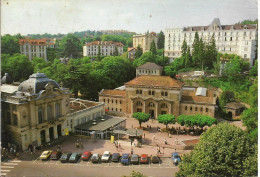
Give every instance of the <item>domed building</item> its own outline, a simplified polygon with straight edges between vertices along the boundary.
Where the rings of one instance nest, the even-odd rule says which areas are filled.
[[[48,78],[42,73],[36,73],[31,75],[29,79],[18,85],[11,84],[12,80],[7,73],[2,79],[1,91],[2,95],[1,101],[2,103],[2,121],[4,130],[5,140],[9,143],[17,145],[19,149],[26,150],[30,144],[31,145],[40,146],[40,145],[55,139],[61,136],[65,135],[65,129],[69,127],[67,120],[67,116],[70,111],[70,94],[69,89],[63,88],[55,81]]]

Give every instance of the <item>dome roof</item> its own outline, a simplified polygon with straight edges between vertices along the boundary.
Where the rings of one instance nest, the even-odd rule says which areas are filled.
[[[12,84],[13,82],[12,77],[11,79],[11,75],[10,77],[8,73],[5,73],[4,77],[1,79],[1,83],[4,84]]]
[[[47,77],[44,73],[34,73],[36,74],[32,74],[29,79],[21,83],[18,88],[18,91],[25,92],[30,92],[36,94],[40,92],[41,90],[45,90],[45,86],[50,82],[53,86],[53,88],[60,88],[57,82],[48,78]]]

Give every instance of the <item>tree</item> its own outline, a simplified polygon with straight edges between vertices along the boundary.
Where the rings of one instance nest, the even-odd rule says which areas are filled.
[[[163,32],[161,30],[158,36],[158,42],[157,43],[158,49],[163,49],[164,48],[164,44],[165,36]]]
[[[243,122],[243,125],[247,127],[247,130],[251,139],[256,142],[257,142],[257,136],[258,120],[258,108],[256,108],[258,107],[250,108],[246,110],[245,109],[241,115],[241,118]]]
[[[4,73],[8,73],[12,78],[14,81],[18,81],[20,82],[28,79],[31,74],[33,74],[33,68],[32,64],[26,56],[19,54],[14,54],[13,56],[2,54],[2,58],[1,62],[2,62],[1,74],[4,75]]]
[[[189,154],[183,156],[182,161],[179,166],[180,170],[176,174],[177,177],[196,176],[210,176],[214,177],[235,176],[252,176],[257,176],[257,165],[250,166],[250,161],[249,161],[252,157],[257,158],[257,149],[255,145],[252,146],[252,142],[248,138],[245,132],[241,129],[235,126],[228,123],[221,123],[216,126],[209,129],[201,135],[199,143],[195,147],[193,151]],[[257,159],[253,161],[257,164]]]
[[[135,67],[145,64],[147,62],[151,62],[156,63],[156,54],[155,56],[152,52],[148,51],[150,52],[145,52],[140,58],[136,59],[135,59],[133,63]]]
[[[253,66],[250,70],[250,76],[257,76],[258,74],[258,61],[256,60]]]
[[[113,56],[118,56],[119,54],[118,49],[119,48],[115,47],[115,52],[114,50]]]
[[[135,57],[136,59],[142,56],[143,52],[143,49],[139,46],[141,45],[138,45],[136,50]]]
[[[156,46],[154,39],[151,43],[150,48],[150,52],[151,52],[155,55],[157,55]]]
[[[63,56],[66,57],[76,58],[80,57],[80,53],[82,50],[81,44],[79,39],[75,36],[73,34],[69,34],[63,38],[61,42],[61,48],[63,51]]]
[[[98,53],[97,58],[99,62],[101,59],[101,50],[99,45],[98,47]]]
[[[212,126],[213,124],[217,124],[217,120],[216,119],[209,116],[197,114],[198,115],[182,115],[178,116],[177,121],[179,124],[183,126],[183,125],[191,127],[196,126],[198,126],[202,128],[205,126]]]
[[[188,48],[186,40],[184,39],[181,49],[182,49],[182,57],[185,57],[187,52],[187,46]]]
[[[150,116],[150,114],[141,112],[136,112],[135,114],[134,112],[132,116],[139,121],[139,124],[141,128],[141,124],[144,122],[147,122],[149,120]]]
[[[176,121],[174,115],[168,114],[162,114],[164,115],[159,115],[158,118],[158,122],[160,123],[164,123],[162,124],[166,125],[166,129],[167,129],[167,125],[170,124],[174,124]]]
[[[131,176],[125,176],[125,175],[121,177],[147,177],[142,174],[143,173],[132,171],[130,175]]]
[[[1,37],[1,52],[4,54],[8,54],[13,55],[15,53],[20,53],[19,50],[20,50],[19,45],[19,39],[22,38],[20,34],[19,34],[15,36],[12,36],[8,34]]]
[[[193,66],[195,67],[199,66],[198,63],[199,65],[199,60],[200,60],[199,56],[200,42],[199,36],[197,30],[195,33],[194,41],[192,45],[192,52]]]
[[[190,47],[188,46],[186,50],[186,53],[184,57],[184,67],[187,68],[191,67],[192,59],[192,57],[190,51]]]

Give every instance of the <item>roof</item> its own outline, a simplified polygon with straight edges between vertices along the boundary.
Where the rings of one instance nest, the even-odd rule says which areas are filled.
[[[233,28],[233,30],[239,30],[244,29],[244,28],[246,25],[247,29],[256,29],[256,25],[252,24],[244,25],[239,25],[239,24],[237,25],[221,25],[222,30],[231,30],[229,29]],[[204,29],[204,31],[209,30],[210,30],[209,26],[195,26],[191,27],[187,27],[189,28],[184,28],[184,31],[190,31],[191,28],[192,28],[192,31],[202,31],[203,27]]]
[[[128,52],[132,51],[133,50],[137,50],[133,47],[128,47]]]
[[[148,62],[136,68],[139,69],[163,69],[163,67],[154,63]]]
[[[244,108],[246,107],[241,103],[239,102],[229,102],[231,103],[227,103],[225,106],[225,108],[237,109]]]
[[[208,90],[204,88],[200,87],[199,88],[191,90],[183,90],[182,95],[182,99],[181,97],[182,102],[186,102],[199,103],[204,103],[215,104],[215,97],[213,96],[214,94],[212,90]],[[199,93],[202,95],[197,95],[197,93]],[[205,92],[201,91],[204,90]],[[201,88],[203,89],[198,89]]]
[[[38,93],[42,90],[45,90],[45,86],[49,83],[51,83],[53,86],[53,88],[60,88],[57,82],[48,78],[47,77],[44,73],[34,73],[36,74],[32,74],[29,79],[21,83],[18,88],[18,91],[24,92],[33,92],[34,94]],[[30,90],[31,88],[31,91]]]
[[[0,88],[1,92],[5,93],[9,93],[10,94],[16,92],[18,90],[18,86],[3,84],[3,86],[2,84]]]
[[[143,135],[143,130],[137,129],[128,129],[126,132],[127,135],[132,136],[138,136]]]
[[[117,88],[114,89],[116,90],[123,90],[121,91],[125,90],[125,86],[123,86],[125,85],[121,86]]]
[[[159,87],[176,88],[182,88],[182,87],[184,84],[179,81],[176,80],[168,76],[158,76],[152,75],[154,76],[148,75],[141,75],[130,81],[124,84],[127,86],[132,85],[145,86],[149,87],[150,86],[155,87]]]
[[[106,41],[94,41],[92,42],[88,42],[84,45],[86,46],[97,45],[111,45],[124,46],[121,42]]]
[[[126,91],[124,90],[109,90],[105,89],[99,94],[102,95],[106,95],[121,96],[126,96]]]
[[[77,129],[93,131],[104,131],[122,122],[126,121],[126,119],[124,118],[114,117],[108,116],[104,116],[105,121],[100,120],[102,119],[96,118],[96,123],[98,124],[94,125],[93,124],[92,125],[93,121],[89,121],[86,123],[79,125],[75,127]]]
[[[198,96],[206,96],[207,90],[207,88],[198,87],[195,95]]]
[[[70,112],[72,113],[82,110],[92,107],[96,106],[100,104],[101,103],[97,102],[86,100],[71,98],[70,99]]]
[[[47,42],[46,39],[19,39],[19,45],[24,45],[25,43],[29,43],[31,45],[37,45],[46,46]]]

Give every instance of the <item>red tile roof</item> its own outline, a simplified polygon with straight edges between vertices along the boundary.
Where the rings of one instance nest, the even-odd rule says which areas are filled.
[[[150,87],[150,86],[170,88],[182,88],[182,87],[184,84],[168,76],[154,76],[146,75],[142,75],[138,77],[124,84],[127,86],[133,85],[144,86]]]
[[[133,47],[128,47],[128,52],[131,52],[129,51],[136,49]]]
[[[46,43],[46,39],[19,39],[19,45],[23,45],[27,42],[31,45],[39,45],[46,46],[47,42]]]
[[[126,96],[126,91],[118,90],[110,90],[104,89],[102,93],[99,95],[106,95],[121,96]]]
[[[89,42],[85,44],[85,46],[98,45],[112,45],[123,46],[121,47],[125,46],[120,42],[106,41],[92,41],[94,42]]]
[[[212,90],[208,90],[207,88],[207,92],[206,96],[197,96],[195,95],[196,91],[196,89],[194,90],[183,90],[182,95],[182,99],[180,99],[184,102],[188,102],[203,103],[215,104],[215,100],[213,96],[214,95]]]
[[[154,63],[148,62],[142,65],[137,67],[137,69],[162,69],[163,67]]]

